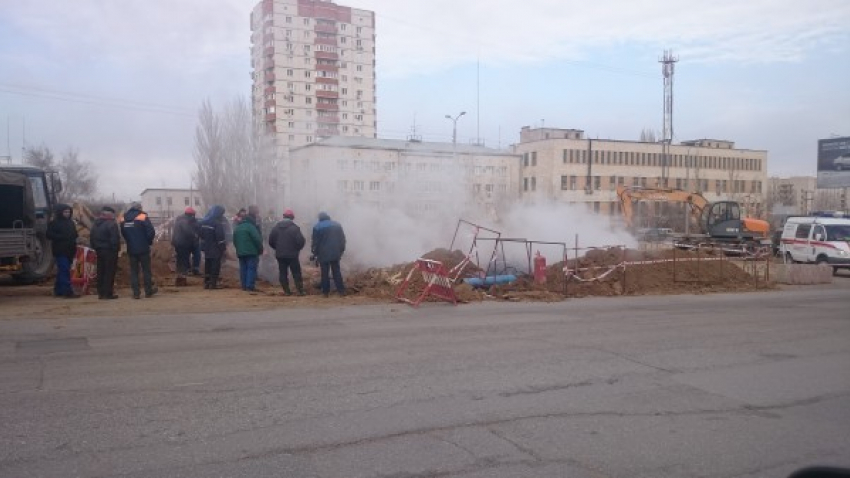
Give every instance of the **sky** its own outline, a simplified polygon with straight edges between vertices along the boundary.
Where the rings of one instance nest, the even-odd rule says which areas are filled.
[[[467,112],[458,122],[458,142],[483,141],[487,146],[505,147],[518,141],[521,126],[542,126],[583,129],[589,137],[636,140],[644,128],[661,130],[663,90],[659,57],[669,48],[677,57],[674,92],[674,141],[709,138],[734,140],[738,148],[767,150],[770,176],[815,175],[817,139],[850,135],[850,1],[842,0],[663,0],[581,2],[569,0],[345,0],[336,3],[376,11],[378,136],[404,139],[414,126],[425,141],[451,141],[452,123],[444,116]],[[239,95],[250,96],[249,16],[254,0],[0,0],[0,127],[0,154],[19,162],[23,145],[48,145],[58,155],[69,148],[78,148],[81,159],[93,162],[98,172],[100,194],[135,200],[144,188],[188,187],[195,167],[192,155],[198,107],[206,98],[219,106]]]

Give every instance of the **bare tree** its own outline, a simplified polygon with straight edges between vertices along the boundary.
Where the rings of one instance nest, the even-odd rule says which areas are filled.
[[[239,97],[226,104],[220,112],[216,111],[209,100],[204,101],[199,112],[199,122],[196,128],[194,157],[197,165],[196,177],[199,190],[206,204],[220,204],[231,210],[257,203],[263,211],[275,202],[274,194],[277,189],[277,177],[274,161],[274,151],[266,138],[259,134],[260,129],[253,124],[250,104],[244,98]]]
[[[37,147],[30,146],[25,149],[23,156],[25,163],[46,170],[55,170],[56,168],[55,159],[52,151],[45,145],[43,144]]]
[[[657,142],[657,137],[656,133],[653,129],[649,128],[643,128],[640,134],[640,142],[647,142],[652,143]]]
[[[69,148],[63,155],[62,159],[58,166],[59,172],[63,182],[63,187],[58,200],[65,201],[78,201],[87,199],[92,197],[96,191],[97,181],[97,176],[93,169],[92,163],[80,159],[78,150],[74,148]]]
[[[58,171],[63,187],[57,199],[64,202],[85,200],[93,196],[96,191],[97,181],[97,175],[94,170],[92,163],[80,159],[78,150],[70,147],[63,155],[62,159],[57,162],[53,153],[50,148],[43,144],[37,147],[28,147],[24,152],[24,159],[27,164],[49,171]]]

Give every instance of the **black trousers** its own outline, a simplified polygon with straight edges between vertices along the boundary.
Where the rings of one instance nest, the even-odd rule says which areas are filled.
[[[277,258],[279,269],[279,280],[282,287],[285,291],[289,292],[289,285],[288,272],[291,271],[294,283],[296,288],[299,292],[303,292],[303,283],[301,266],[298,257],[294,258]]]
[[[321,284],[321,290],[323,294],[328,294],[330,291],[330,283],[329,272],[332,273],[335,287],[338,293],[342,295],[345,293],[345,290],[340,268],[340,261],[330,261],[328,262],[320,262]]]
[[[114,293],[114,281],[117,269],[118,251],[111,249],[96,249],[97,259],[97,291],[99,297],[111,297]]]
[[[149,252],[144,254],[134,255],[128,255],[130,267],[130,284],[134,295],[140,295],[140,287],[138,274],[140,269],[142,270],[145,291],[146,295],[152,293],[153,287],[151,269],[151,257]]]
[[[205,287],[217,287],[221,268],[222,260],[221,258],[215,258],[205,257],[204,282]]]
[[[194,246],[185,247],[183,246],[175,246],[176,258],[176,267],[178,275],[182,276],[186,276],[190,270],[190,256],[194,249]]]

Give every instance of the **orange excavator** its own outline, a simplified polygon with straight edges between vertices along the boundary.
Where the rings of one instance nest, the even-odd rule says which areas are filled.
[[[684,239],[692,242],[706,239],[716,242],[735,244],[762,244],[769,240],[770,227],[767,221],[741,216],[741,205],[734,201],[720,201],[712,203],[699,193],[675,189],[617,186],[617,194],[621,202],[624,219],[630,228],[634,228],[634,204],[640,201],[648,201],[686,204],[690,206],[690,225],[695,233],[689,234]]]

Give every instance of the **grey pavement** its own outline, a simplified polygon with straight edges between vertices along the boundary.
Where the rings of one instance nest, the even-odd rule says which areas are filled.
[[[402,478],[447,477],[785,477],[798,467],[815,464],[850,466],[850,287],[801,287],[765,293],[572,300],[557,304],[494,303],[460,306],[430,304],[417,310],[401,305],[190,315],[0,321],[0,477],[229,477]]]

